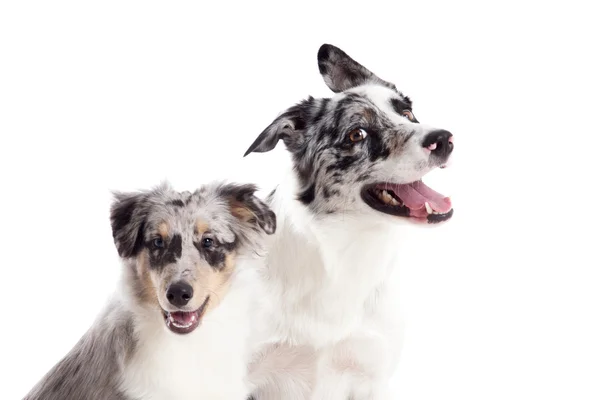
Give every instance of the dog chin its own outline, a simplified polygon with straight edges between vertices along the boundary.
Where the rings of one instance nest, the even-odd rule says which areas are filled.
[[[163,317],[167,328],[174,333],[183,335],[191,333],[198,328],[205,313],[210,300],[208,295],[201,306],[196,311],[182,311],[184,310],[168,311],[162,309]]]
[[[377,182],[365,185],[361,191],[361,197],[364,202],[375,211],[397,217],[402,217],[414,222],[435,224],[449,220],[452,216],[454,211],[449,197],[444,196],[425,185],[421,180],[406,184],[401,184],[390,182]]]

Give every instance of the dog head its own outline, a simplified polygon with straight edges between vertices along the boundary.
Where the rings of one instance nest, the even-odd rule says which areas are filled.
[[[253,185],[221,184],[202,187],[193,193],[185,192],[179,193],[164,185],[149,191],[133,193],[117,193],[111,209],[111,223],[114,240],[119,254],[130,269],[127,276],[136,301],[161,313],[168,328],[173,332],[183,334],[192,332],[199,324],[203,316],[218,304],[226,293],[231,276],[235,271],[236,257],[245,253],[255,252],[260,247],[263,233],[272,234],[275,230],[275,214],[253,194],[257,188]]]
[[[333,97],[317,99],[310,97],[285,111],[262,132],[246,153],[271,151],[281,139],[291,153],[300,188],[298,199],[316,213],[357,212],[409,218],[413,220],[433,223],[448,220],[453,214],[450,199],[434,191],[422,182],[422,177],[434,168],[445,166],[453,149],[453,138],[450,132],[420,124],[413,113],[411,100],[396,89],[395,85],[383,80],[358,63],[337,47],[325,44],[318,51],[319,70],[329,88],[337,94]]]

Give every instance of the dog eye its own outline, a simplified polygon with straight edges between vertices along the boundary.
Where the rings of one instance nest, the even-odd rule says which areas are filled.
[[[157,238],[152,241],[152,245],[156,248],[163,248],[164,246],[164,240],[161,238]]]
[[[202,242],[202,247],[207,248],[211,248],[214,244],[214,240],[211,238],[203,238],[201,244]]]
[[[361,128],[356,128],[349,132],[348,136],[351,142],[358,142],[364,140],[367,136],[367,131]]]
[[[402,115],[409,119],[411,121],[413,121],[414,117],[413,113],[409,110],[404,110],[402,113]]]

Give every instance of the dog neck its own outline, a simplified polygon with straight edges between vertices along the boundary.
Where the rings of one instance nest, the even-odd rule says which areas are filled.
[[[298,343],[305,342],[307,333],[313,343],[341,339],[362,324],[382,291],[395,263],[399,230],[397,226],[384,223],[367,215],[337,214],[316,215],[297,199],[299,190],[295,175],[290,175],[280,183],[272,197],[271,204],[277,216],[277,231],[271,241],[267,258],[267,265],[271,279],[284,294],[282,313],[302,312],[306,317],[301,319],[290,317],[287,323],[290,330],[282,333],[288,340]],[[307,332],[307,326],[313,327],[313,334]]]

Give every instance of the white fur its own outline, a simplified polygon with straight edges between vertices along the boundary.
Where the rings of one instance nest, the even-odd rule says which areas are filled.
[[[257,281],[254,270],[242,260],[238,260],[229,291],[217,307],[205,315],[199,327],[194,331],[186,335],[177,335],[166,328],[162,315],[155,310],[135,309],[135,330],[138,340],[138,346],[131,360],[126,363],[122,388],[128,396],[141,400],[195,400],[208,399],[245,400],[249,392],[245,380],[250,352],[249,336],[253,325],[253,301],[257,293]],[[130,302],[125,301],[127,305],[131,306]]]
[[[297,191],[295,174],[291,170],[289,175],[277,189],[272,208],[277,215],[277,233],[269,239],[266,276],[265,304],[270,304],[271,309],[266,309],[265,329],[266,341],[270,343],[259,355],[264,361],[254,366],[250,378],[257,387],[258,398],[262,400],[281,399],[378,400],[387,398],[387,383],[398,359],[402,343],[402,325],[399,308],[393,304],[394,292],[389,283],[389,278],[397,259],[397,251],[400,241],[399,236],[404,225],[390,223],[390,216],[377,215],[374,211],[361,211],[315,218],[306,207],[296,200]],[[287,350],[282,353],[280,345],[275,347],[280,354],[268,355],[274,347],[273,343],[283,343]],[[293,365],[281,369],[281,357],[287,357]]]
[[[277,217],[277,232],[269,239],[264,281],[268,298],[264,331],[266,344],[251,365],[250,379],[259,400],[350,400],[389,400],[388,383],[398,361],[403,341],[403,327],[393,273],[400,260],[399,253],[403,232],[414,227],[408,218],[396,217],[376,211],[362,200],[360,192],[365,182],[347,183],[337,211],[330,214],[312,212],[310,207],[319,209],[318,198],[308,207],[298,200],[300,189],[296,172],[292,168],[275,193],[271,206]],[[372,182],[410,183],[417,181],[438,165],[430,161],[430,150],[423,148],[422,141],[434,128],[412,122],[394,110],[389,100],[399,94],[387,87],[365,84],[335,95],[331,101],[340,101],[349,92],[359,93],[373,102],[408,140],[403,145],[402,152],[373,165],[370,178]]]
[[[375,85],[366,84],[351,89],[341,94],[336,95],[336,97],[343,97],[345,93],[351,92],[360,94],[369,98],[380,110],[385,112],[387,118],[391,121],[398,127],[403,127],[403,129],[412,131],[414,134],[403,150],[402,157],[398,157],[385,163],[382,170],[378,172],[382,181],[388,180],[398,184],[407,183],[411,183],[420,179],[428,172],[432,170],[435,166],[424,167],[428,162],[430,153],[429,150],[424,149],[421,143],[426,136],[437,129],[437,128],[421,123],[413,123],[407,118],[397,113],[392,107],[389,100],[395,96],[395,92],[387,87]]]

